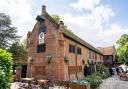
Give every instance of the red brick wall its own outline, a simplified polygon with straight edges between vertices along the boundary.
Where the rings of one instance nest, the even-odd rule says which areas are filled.
[[[54,26],[52,22],[47,19],[43,13],[42,16],[44,17],[46,29],[45,39],[44,39],[46,46],[46,51],[41,53],[37,53],[38,38],[39,32],[39,22],[36,23],[34,28],[33,31],[28,33],[27,42],[28,40],[28,46],[27,44],[28,50],[28,57],[31,57],[32,59],[32,60],[29,64],[28,62],[27,77],[31,77],[47,79],[54,80],[69,80],[69,78],[72,79],[77,79],[75,78],[81,79],[84,77],[83,74],[83,69],[84,65],[82,61],[84,60],[85,64],[87,64],[87,60],[90,59],[89,56],[90,50],[87,48],[67,38],[65,38],[63,34],[64,30],[64,24],[61,22],[58,29]],[[80,47],[81,48],[82,54],[80,55],[77,54],[77,55],[73,53],[69,53],[69,44],[76,45],[76,47]],[[69,63],[65,63],[64,58],[66,56],[68,56],[70,60]],[[47,56],[51,56],[51,61],[49,64],[47,58]],[[99,58],[97,55],[97,60],[101,60]],[[77,61],[77,67],[76,64],[76,59]],[[95,58],[94,60],[96,60]],[[69,71],[70,69],[70,73]],[[75,70],[75,74],[74,72]],[[76,72],[77,70],[77,74]]]
[[[32,69],[29,65],[28,67],[28,71],[27,76],[30,77],[31,77],[31,73],[33,78],[34,77],[43,78],[48,79],[46,78],[54,80],[57,79],[63,79],[63,72],[64,68],[62,59],[63,57],[62,52],[59,51],[62,50],[63,52],[63,46],[60,45],[59,40],[60,36],[59,34],[59,30],[54,27],[56,26],[53,26],[53,25],[49,20],[45,19],[46,33],[45,37],[46,51],[41,53],[37,53],[38,37],[39,29],[39,25],[37,21],[37,25],[36,23],[35,27],[31,33],[29,37],[28,35],[28,56],[31,57],[32,57],[32,65],[31,63]],[[49,55],[53,58],[52,59],[50,63],[48,65],[48,62],[46,58],[46,56],[50,56]],[[41,71],[46,73],[39,73],[42,72]]]
[[[78,72],[77,75],[79,80],[80,79],[84,78],[83,71],[84,73],[84,69],[83,69],[85,64],[89,64],[87,62],[87,60],[92,59],[95,61],[93,62],[101,62],[103,60],[103,56],[91,50],[91,57],[89,56],[90,54],[90,50],[87,48],[71,40],[72,39],[65,38],[64,47],[64,55],[69,57],[70,61],[69,60],[69,65],[65,63],[64,67],[65,69],[65,73],[64,71],[65,78],[63,79],[68,80],[70,79],[68,78],[72,79],[76,79],[76,74],[77,73],[73,72],[75,69],[72,67],[76,66],[76,59],[77,61],[77,65],[78,67],[82,66],[82,72]],[[82,54],[81,55],[77,54],[77,55],[74,53],[70,53],[69,50],[69,44],[76,45],[76,47],[77,47],[81,48]],[[72,73],[69,73],[70,68],[72,70]],[[83,64],[82,60],[83,62],[83,59],[85,63]],[[94,59],[93,57],[94,54]],[[69,71],[68,69],[69,67]]]
[[[69,65],[65,63],[65,80],[68,80],[70,75],[70,79],[76,79],[76,73],[74,72],[75,73],[70,73],[69,75],[68,69],[68,65],[70,69],[70,67],[71,67],[75,67],[76,65],[76,59],[77,61],[77,66],[81,66],[83,70],[83,67],[82,60],[85,60],[85,63],[87,63],[88,53],[88,49],[71,40],[67,38],[65,38],[64,47],[64,55],[69,57]],[[69,53],[69,44],[76,45],[76,47],[80,47],[82,52],[82,54],[80,55],[77,54],[77,55],[74,53]],[[83,74],[83,72],[77,72],[77,76],[79,80],[80,79],[84,77]],[[74,69],[72,68],[72,72],[73,71],[77,69]]]

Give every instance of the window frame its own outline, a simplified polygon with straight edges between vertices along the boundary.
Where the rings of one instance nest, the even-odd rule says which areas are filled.
[[[71,44],[69,44],[69,53],[75,53],[75,46]]]
[[[79,47],[77,47],[77,54],[81,55],[82,53],[82,49]]]

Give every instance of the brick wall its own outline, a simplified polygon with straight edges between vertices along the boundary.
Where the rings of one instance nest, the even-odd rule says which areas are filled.
[[[79,79],[85,78],[84,77],[83,73],[84,71],[84,65],[87,64],[88,64],[87,60],[92,59],[95,61],[93,62],[102,62],[103,58],[103,56],[93,51],[88,49],[88,48],[85,47],[76,42],[72,41],[71,39],[65,38],[64,47],[64,55],[69,57],[69,64],[64,63],[66,64],[64,66],[65,70],[65,73],[64,71],[65,78],[63,79],[68,80],[69,80],[69,77],[72,81],[72,79],[76,79],[76,72],[69,73],[70,67],[75,67],[76,66],[76,62],[77,60],[77,65],[78,67],[82,66],[82,71],[77,73],[78,80]],[[77,47],[81,48],[81,56],[80,54],[70,53],[69,50],[69,44],[75,45]],[[75,69],[71,68],[72,71],[75,71]],[[90,52],[90,50],[91,51],[91,55]],[[93,57],[94,54],[94,59]],[[84,60],[84,64],[83,63]],[[69,67],[69,71],[68,69]]]
[[[32,32],[28,32],[27,38],[28,56],[28,62],[27,77],[31,77],[43,79],[58,80],[65,80],[74,79],[79,78],[77,79],[82,79],[84,76],[83,70],[84,64],[87,64],[87,60],[89,60],[90,50],[87,48],[69,39],[64,37],[64,26],[63,22],[59,22],[58,27],[53,23],[54,22],[49,20],[49,17],[46,16],[46,13],[44,7],[43,7],[41,16],[44,20],[44,21],[43,25],[46,27],[46,32],[44,41],[46,45],[46,49],[45,52],[37,53],[37,46],[39,42],[38,37],[39,39],[39,33],[40,25],[41,25],[39,21],[36,23]],[[81,48],[82,53],[81,55],[73,53],[69,53],[69,44],[75,45],[77,47]],[[64,61],[65,56],[68,56],[70,60],[69,63],[69,64]],[[51,58],[51,60],[49,64],[47,57],[50,56]],[[100,60],[99,57],[97,57],[97,60]],[[77,60],[77,64],[76,66],[76,62]],[[85,62],[83,65],[83,61]],[[96,54],[95,51],[94,54]],[[96,60],[96,58],[93,59]]]
[[[28,67],[28,71],[27,76],[29,77],[33,77],[49,79],[55,80],[56,79],[63,79],[63,73],[62,73],[64,65],[63,67],[63,60],[62,62],[63,55],[61,55],[62,53],[60,50],[64,51],[63,50],[63,46],[60,45],[59,36],[60,36],[59,31],[59,29],[55,29],[57,28],[47,19],[45,19],[46,32],[44,42],[45,40],[46,47],[46,51],[41,53],[37,53],[38,38],[39,32],[39,23],[38,21],[34,27],[33,31],[28,33],[28,42],[29,40],[28,47],[28,57],[31,57],[32,58],[32,62]],[[47,62],[49,61],[45,58],[48,56],[51,56],[52,58],[50,63]],[[62,76],[59,76],[60,75]]]
[[[73,41],[67,38],[65,38],[64,47],[64,55],[69,57],[69,61],[70,59],[69,64],[69,65],[65,63],[65,80],[68,80],[70,75],[70,79],[76,79],[77,76],[79,80],[80,79],[84,77],[83,74],[83,68],[84,64],[83,66],[82,61],[83,59],[87,65],[87,62],[89,54],[89,50],[88,49]],[[81,48],[81,52],[82,50],[81,54],[82,53],[81,55],[73,53],[70,53],[69,50],[69,44],[75,45],[77,47]],[[71,67],[75,67],[76,65],[76,60],[77,62],[77,66],[81,66],[82,67],[82,71],[77,73],[77,75],[74,71],[74,73],[69,73],[68,70],[68,66]],[[75,71],[77,69],[73,69],[73,68],[71,69]]]

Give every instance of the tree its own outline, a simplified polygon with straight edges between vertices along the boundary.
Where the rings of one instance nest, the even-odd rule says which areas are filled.
[[[21,59],[22,60],[24,60],[22,59],[27,60],[27,52],[26,45],[22,44],[20,44],[17,42],[15,43],[13,43],[11,47],[10,45],[10,48],[7,50],[11,53],[12,53],[14,59],[16,59],[20,60]]]
[[[8,89],[6,88],[10,85],[8,85],[10,77],[10,76],[12,73],[11,69],[12,71],[12,56],[11,58],[12,55],[8,52],[0,48],[0,89]]]
[[[60,16],[59,16],[55,14],[54,14],[52,15],[51,15],[54,20],[55,20],[58,24],[60,20]]]
[[[119,41],[118,39],[116,43],[119,45],[117,46],[119,46],[117,50],[118,59],[120,63],[124,63],[128,65],[128,34],[124,34],[120,37]]]
[[[57,22],[58,23],[59,23],[61,19],[59,15],[54,14],[50,16]],[[67,28],[67,25],[63,26],[65,27],[65,30],[67,30],[73,33],[72,31]]]
[[[17,39],[18,38],[20,37],[16,35],[17,31],[16,28],[11,25],[11,21],[9,16],[4,14],[5,13],[0,13],[0,48],[4,48],[5,49],[10,45],[12,41],[16,41]]]

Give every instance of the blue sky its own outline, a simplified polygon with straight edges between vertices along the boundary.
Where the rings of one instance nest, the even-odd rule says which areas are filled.
[[[128,25],[128,17],[127,19],[128,13],[127,14],[128,5],[128,1],[126,0],[101,0],[101,3],[105,5],[109,5],[113,10],[116,14],[114,17],[112,17],[110,22],[116,22],[123,25]],[[45,5],[46,3],[47,7],[47,8],[50,13],[54,14],[58,13],[57,14],[68,12],[70,12],[76,15],[79,15],[79,13],[81,14],[85,14],[85,13],[81,11],[79,12],[73,9],[69,6],[69,4],[74,2],[79,0],[43,0],[43,1]],[[40,3],[42,0],[39,0],[38,2],[40,5],[41,7],[42,3]],[[39,8],[37,4],[37,7],[39,10],[40,6]],[[51,9],[52,8],[54,9]]]
[[[125,33],[128,33],[128,20],[127,16],[128,16],[127,10],[128,8],[128,4],[127,6],[128,1],[124,0],[0,0],[0,13],[4,13],[9,14],[12,20],[12,23],[16,28],[17,26],[18,34],[24,37],[22,38],[23,40],[26,36],[27,32],[32,30],[36,21],[35,19],[37,15],[41,13],[41,7],[44,3],[46,5],[47,11],[50,14],[58,14],[64,22],[68,27],[73,32],[80,37],[91,44],[96,47],[101,47],[106,46],[115,45],[116,40],[119,39],[120,36]]]
[[[106,4],[110,5],[114,11],[115,11],[116,15],[117,16],[113,17],[112,21],[115,21],[123,25],[128,25],[128,17],[127,19],[128,13],[127,14],[128,5],[128,1],[126,0],[102,0],[103,3]]]

